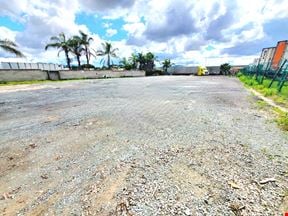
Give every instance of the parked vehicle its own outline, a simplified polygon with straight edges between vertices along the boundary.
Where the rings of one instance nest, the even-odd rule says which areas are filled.
[[[209,73],[208,69],[204,66],[198,66],[197,69],[197,74],[198,76],[209,75]]]

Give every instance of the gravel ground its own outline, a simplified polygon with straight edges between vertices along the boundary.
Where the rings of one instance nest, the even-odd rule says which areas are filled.
[[[0,87],[0,215],[281,215],[288,210],[288,136],[278,128],[266,113],[260,111],[255,105],[256,100],[235,78],[217,77],[172,76],[174,77],[154,77],[76,81],[6,87]]]

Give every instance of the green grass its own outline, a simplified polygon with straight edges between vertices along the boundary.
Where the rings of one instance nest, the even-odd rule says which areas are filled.
[[[84,79],[72,79],[70,80],[58,80],[54,81],[50,80],[40,80],[24,81],[10,81],[8,82],[4,81],[0,81],[0,86],[22,85],[29,84],[41,84],[50,83],[63,82],[67,82],[83,80]]]
[[[286,131],[288,131],[288,113],[282,111],[277,108],[272,109],[277,113],[278,113],[278,117],[277,117],[276,121],[280,128],[281,128]]]
[[[0,81],[0,86],[15,85],[31,84],[35,84],[48,83],[54,82],[56,81],[45,80],[41,81],[37,81],[33,80],[35,81],[10,81],[8,82],[4,81]]]
[[[264,80],[263,83],[264,84],[260,84],[256,81],[255,76],[251,76],[243,75],[242,73],[238,73],[237,76],[242,83],[247,87],[249,87],[257,91],[267,97],[273,100],[277,104],[286,108],[288,108],[288,84],[285,84],[282,89],[281,92],[278,92],[277,87],[277,82],[274,82],[270,89],[268,87],[271,81],[272,80],[267,79]]]
[[[240,73],[237,75],[239,79],[245,86],[253,89],[259,92],[265,96],[273,100],[277,104],[286,108],[288,108],[288,87],[287,85],[283,87],[281,92],[277,92],[277,82],[273,83],[272,87],[268,89],[269,83],[270,85],[271,80],[265,80],[264,79],[263,84],[259,84],[255,79],[255,77],[247,76]],[[264,110],[269,111],[273,111],[274,115],[273,116],[276,114],[275,120],[279,127],[285,131],[288,131],[288,113],[284,112],[277,108],[272,108],[264,101],[260,100],[256,103],[258,108]]]

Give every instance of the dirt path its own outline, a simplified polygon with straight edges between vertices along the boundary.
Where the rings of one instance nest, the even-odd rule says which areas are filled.
[[[10,88],[0,88],[0,215],[171,215],[280,215],[288,210],[288,134],[279,130],[274,122],[256,108],[254,98],[236,79],[221,77],[160,77],[98,80],[57,83]]]

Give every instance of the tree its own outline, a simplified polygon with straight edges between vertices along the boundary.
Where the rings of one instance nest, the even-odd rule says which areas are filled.
[[[137,69],[137,65],[138,59],[136,54],[132,53],[131,56],[130,58],[129,56],[129,60],[131,63],[132,69]]]
[[[98,56],[102,56],[104,58],[100,61],[103,62],[105,65],[105,61],[107,64],[109,70],[111,67],[111,61],[113,65],[112,57],[113,58],[117,58],[116,52],[118,49],[119,48],[114,48],[113,50],[112,45],[113,44],[106,42],[104,43],[102,43],[103,50],[98,50],[97,53]]]
[[[229,63],[225,63],[221,65],[220,66],[220,74],[227,75],[230,73],[231,65]]]
[[[153,53],[149,52],[147,54],[146,52],[145,59],[145,67],[144,69],[147,73],[147,71],[149,72],[153,71],[155,65],[154,62],[156,59],[155,55]]]
[[[90,46],[90,44],[93,40],[93,38],[88,36],[88,35],[84,33],[81,30],[79,31],[80,35],[81,43],[84,47],[84,49],[83,50],[86,57],[86,64],[88,65],[90,64],[90,60],[91,56],[95,56],[91,51]]]
[[[81,42],[81,38],[78,36],[73,36],[72,38],[68,40],[69,49],[76,57],[78,63],[78,67],[80,70],[81,66],[81,60],[80,60],[82,52],[83,52],[85,48],[82,46]]]
[[[168,71],[168,67],[169,68],[174,64],[172,64],[170,59],[165,59],[162,63],[162,64],[163,69],[165,73],[166,75]]]
[[[71,61],[69,57],[69,53],[70,49],[69,45],[70,41],[66,39],[66,37],[64,33],[60,33],[58,36],[54,36],[50,38],[51,43],[50,43],[45,46],[45,50],[46,50],[51,47],[54,48],[60,49],[58,53],[58,57],[62,51],[64,51],[68,68],[70,69],[71,67],[70,65]]]
[[[24,57],[24,55],[16,48],[18,48],[16,44],[14,42],[7,39],[2,40],[1,38],[0,41],[0,48],[5,51],[10,53],[14,54],[19,57]]]
[[[127,60],[128,59],[124,57],[120,62],[120,64],[123,68],[127,70],[131,70],[133,67],[133,65],[130,60],[131,59]]]
[[[136,60],[139,64],[139,68],[140,70],[144,70],[146,61],[145,57],[146,56],[141,53],[138,53],[136,59],[138,60]]]

